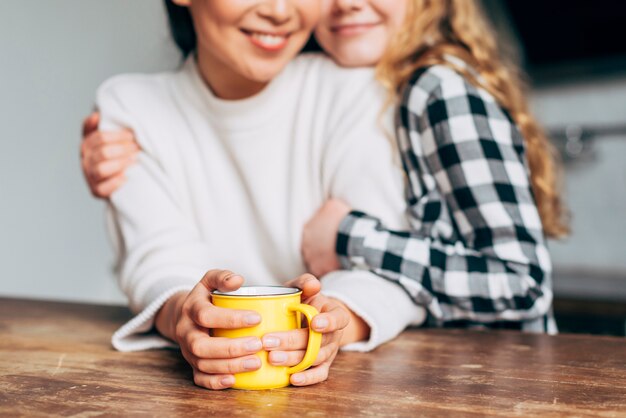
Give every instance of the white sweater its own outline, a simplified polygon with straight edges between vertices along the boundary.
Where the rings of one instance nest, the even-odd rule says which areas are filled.
[[[390,228],[407,229],[402,172],[394,160],[391,146],[378,123],[383,97],[370,69],[348,70],[339,68],[324,56],[298,57],[259,94],[245,100],[225,101],[215,97],[200,76],[195,61],[189,58],[179,71],[148,75],[120,75],[105,82],[97,92],[97,105],[101,113],[100,130],[114,130],[125,126],[133,130],[142,149],[138,162],[127,171],[128,181],[112,195],[109,207],[110,230],[119,255],[119,282],[137,316],[115,333],[112,342],[116,349],[126,351],[171,346],[170,342],[153,331],[155,312],[176,292],[191,289],[210,268],[229,269],[243,276],[247,285],[280,284],[306,272],[299,249],[302,226],[328,197],[342,198],[353,207],[381,218]],[[425,314],[400,287],[366,271],[339,271],[322,278],[323,293],[342,301],[371,326],[370,340],[345,348],[367,351],[396,336],[409,324],[422,322]]]

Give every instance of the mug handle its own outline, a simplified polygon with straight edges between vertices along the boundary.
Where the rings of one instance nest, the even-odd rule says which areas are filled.
[[[288,307],[289,312],[300,312],[307,318],[309,326],[309,334],[307,348],[303,360],[298,364],[289,368],[288,373],[290,375],[304,370],[310,367],[314,362],[320,350],[322,338],[322,334],[316,331],[311,328],[313,319],[319,312],[313,306],[300,303]]]

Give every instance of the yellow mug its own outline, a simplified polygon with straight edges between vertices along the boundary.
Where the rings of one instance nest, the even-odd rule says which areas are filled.
[[[258,312],[262,318],[261,324],[253,327],[237,329],[212,329],[211,334],[217,337],[238,338],[243,337],[256,336],[260,338],[267,333],[291,330],[301,328],[301,313],[307,318],[309,326],[309,338],[306,352],[302,361],[294,366],[273,366],[268,361],[268,351],[262,351],[256,354],[261,358],[262,367],[255,371],[235,374],[235,382],[232,388],[258,390],[284,387],[289,385],[291,375],[309,368],[315,360],[320,350],[322,335],[310,328],[313,317],[319,313],[314,307],[301,303],[301,290],[297,288],[274,286],[249,286],[230,292],[212,291],[212,304],[219,307],[232,309],[251,310]]]

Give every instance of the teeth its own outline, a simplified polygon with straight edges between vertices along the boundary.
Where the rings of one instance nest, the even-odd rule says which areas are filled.
[[[274,46],[278,45],[282,43],[286,40],[286,36],[280,36],[272,35],[261,33],[252,33],[251,37],[253,37],[262,43],[269,46]]]

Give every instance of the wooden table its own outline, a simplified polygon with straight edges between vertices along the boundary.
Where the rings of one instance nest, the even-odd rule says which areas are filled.
[[[118,353],[110,347],[110,337],[113,331],[131,316],[126,308],[62,303],[0,299],[0,416],[96,416],[103,415],[192,416],[196,414],[221,416],[300,416],[514,416],[626,416],[626,341],[620,338],[565,335],[554,337],[507,332],[474,332],[459,330],[412,330],[369,354],[343,353],[338,356],[328,381],[311,387],[278,389],[269,391],[209,391],[193,386],[190,370],[177,351],[167,350],[136,353]]]

